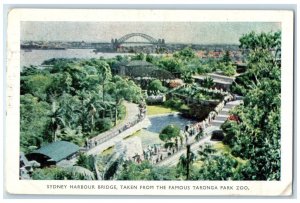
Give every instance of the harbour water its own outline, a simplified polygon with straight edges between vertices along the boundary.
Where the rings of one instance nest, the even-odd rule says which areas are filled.
[[[178,114],[172,114],[168,115],[165,115],[149,117],[151,124],[147,129],[149,131],[155,133],[160,133],[164,127],[165,127],[168,125],[176,125],[182,129],[183,131],[185,126],[190,124],[197,123],[195,122],[197,121],[186,118],[185,118]]]
[[[37,66],[40,65],[46,60],[54,58],[81,58],[79,59],[97,58],[101,57],[108,58],[112,58],[118,55],[133,55],[130,53],[107,53],[99,52],[95,53],[93,49],[76,49],[56,50],[36,50],[34,49],[29,51],[27,50],[21,50],[20,57],[20,67],[33,65]]]

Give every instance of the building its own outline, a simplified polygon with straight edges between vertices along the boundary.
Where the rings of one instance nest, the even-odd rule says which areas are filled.
[[[41,164],[41,167],[47,167],[45,166],[55,165],[61,161],[64,160],[72,158],[80,149],[79,146],[76,145],[70,142],[64,141],[58,141],[49,144],[40,148],[40,149],[34,151],[26,155],[26,157],[29,161],[34,160]]]
[[[206,77],[210,77],[212,78],[216,88],[221,89],[228,91],[230,89],[230,85],[232,84],[235,79],[235,77],[230,77],[214,73],[210,73],[206,75],[202,75],[194,76],[193,77],[195,80],[195,82],[202,83]]]
[[[114,72],[122,76],[128,76],[135,79],[140,78],[147,79],[147,78],[152,80],[153,78],[156,79],[166,80],[169,79],[174,79],[174,75],[168,71],[167,71],[163,69],[159,68],[153,64],[146,61],[140,60],[135,60],[125,63],[120,61],[116,68],[114,68]]]

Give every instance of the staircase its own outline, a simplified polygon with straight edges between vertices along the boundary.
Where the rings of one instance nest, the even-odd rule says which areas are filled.
[[[242,100],[236,100],[234,101],[228,102],[223,108],[222,110],[211,123],[211,126],[216,127],[218,129],[220,129],[220,127],[227,119],[229,115],[229,111],[235,107],[236,106],[242,103]]]

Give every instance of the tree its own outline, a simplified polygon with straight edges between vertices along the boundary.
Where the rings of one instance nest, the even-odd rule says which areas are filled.
[[[186,47],[173,55],[175,56],[173,57],[178,58],[184,60],[190,60],[194,58],[195,58],[195,53],[190,47]]]
[[[163,141],[165,142],[165,147],[168,148],[173,148],[175,147],[178,151],[179,144],[178,140],[179,141],[181,137],[180,128],[178,126],[174,125],[171,124],[171,125],[166,126],[161,132],[159,135],[159,138]]]
[[[243,159],[249,160],[247,164],[237,170],[239,174],[235,174],[235,178],[250,180],[280,180],[280,135],[280,101],[281,93],[280,70],[280,62],[273,52],[273,49],[280,49],[280,34],[278,33],[263,33],[259,34],[251,33],[242,37],[240,41],[242,48],[248,49],[248,68],[245,74],[247,79],[245,83],[240,83],[240,88],[245,96],[244,101],[244,105],[237,108],[232,112],[239,118],[239,123],[232,121],[226,121],[222,126],[225,137],[224,142],[230,146],[232,150],[232,155],[237,156]]]
[[[176,176],[174,168],[166,167],[160,167],[150,164],[149,161],[143,161],[139,164],[137,164],[131,161],[128,161],[123,164],[122,170],[118,174],[116,178],[118,180],[175,180]]]
[[[180,173],[186,176],[186,180],[190,180],[190,171],[191,165],[196,159],[196,155],[190,151],[190,145],[187,145],[186,148],[186,155],[181,155],[178,162],[177,166],[176,166],[179,172]]]
[[[46,90],[49,88],[53,81],[53,78],[48,74],[34,74],[36,75],[22,76],[21,79],[21,92],[28,93],[29,93],[38,98],[44,101],[47,99],[47,94]]]
[[[81,115],[85,110],[81,108],[81,102],[79,97],[77,96],[79,95],[74,96],[70,94],[66,93],[64,93],[59,97],[54,99],[57,99],[57,104],[58,102],[60,107],[63,111],[62,112],[62,116],[64,120],[66,126],[72,129],[73,129],[77,128],[79,123],[80,123]],[[81,128],[83,127],[79,125]]]
[[[143,98],[141,90],[133,81],[124,79],[119,76],[114,76],[111,81],[107,86],[108,90],[107,90],[110,95],[111,95],[115,102],[115,125],[117,124],[118,108],[118,107],[124,99],[128,100],[129,101],[139,103]]]
[[[236,172],[238,167],[238,162],[227,154],[223,154],[219,155],[211,155],[209,156],[204,160],[198,173],[194,174],[193,179],[200,180],[232,180],[235,175]]]
[[[173,58],[165,58],[165,57],[163,58],[159,60],[158,60],[156,65],[159,67],[168,71],[175,75],[179,75],[182,74],[183,70],[182,69],[183,64],[177,59]]]
[[[223,74],[227,76],[234,76],[236,73],[236,66],[235,66],[230,62],[219,62],[217,68],[217,70],[222,71]]]
[[[253,87],[253,85],[257,85],[260,81],[267,77],[271,79],[278,79],[278,75],[280,75],[280,68],[281,62],[280,58],[281,48],[281,32],[275,32],[255,34],[257,33],[253,32],[243,35],[240,39],[240,48],[244,49],[246,53],[247,61],[247,71],[243,74],[236,78],[236,82],[232,84],[231,90],[236,93],[245,94],[245,92]]]
[[[99,59],[92,59],[85,62],[88,63],[88,64],[94,66],[97,70],[99,76],[101,87],[102,85],[102,97],[104,103],[105,97],[105,84],[110,80],[112,76],[111,75],[111,71],[110,67],[106,61]]]
[[[30,94],[20,95],[20,144],[21,150],[25,153],[29,152],[35,149],[41,147],[45,143],[51,141],[51,138],[47,137],[47,133],[48,129],[47,128],[51,121],[49,116],[51,113],[51,107],[48,103],[44,101],[39,101],[38,97],[35,97]]]
[[[226,51],[221,61],[225,63],[227,65],[228,65],[233,61],[231,59],[229,50],[226,50]]]
[[[281,49],[281,31],[276,31],[278,32],[273,32],[265,33],[263,32],[259,34],[253,32],[246,34],[245,34],[239,39],[240,43],[240,48],[244,49],[248,49],[253,51],[268,50],[276,49],[277,50]]]
[[[58,135],[57,133],[57,138],[58,140],[62,140],[66,141],[71,142],[80,146],[82,146],[84,143],[84,141],[81,126],[76,127],[78,128],[72,129],[73,128],[66,126],[68,127],[63,128],[63,129]]]
[[[160,93],[162,93],[166,91],[167,89],[167,88],[163,86],[161,81],[156,79],[152,81],[151,81],[148,87],[148,94],[152,94],[157,95]]]
[[[32,179],[35,180],[95,180],[95,177],[93,173],[87,169],[79,166],[73,166],[64,168],[60,167],[51,167],[47,168],[37,169],[32,173]]]
[[[189,70],[185,71],[182,75],[182,78],[185,83],[187,84],[191,84],[195,81],[194,80],[192,76],[194,74],[190,71]]]
[[[148,54],[147,53],[146,58],[145,60],[150,63],[154,63],[155,59],[156,58],[152,55]]]
[[[40,69],[32,66],[24,68],[21,74],[21,132],[21,147],[24,152],[31,151],[42,145],[46,142],[50,142],[58,140],[66,140],[82,145],[86,137],[90,137],[100,132],[110,129],[112,126],[109,120],[113,119],[114,102],[115,100],[114,96],[104,92],[109,88],[105,87],[108,82],[114,83],[117,81],[112,81],[111,76],[110,68],[105,59],[90,59],[86,60],[72,59],[51,59],[43,63],[50,66],[44,69]],[[126,80],[127,92],[126,99],[133,101],[138,101],[137,97],[141,96],[141,91],[134,83]],[[124,116],[124,107],[118,104],[116,110],[118,113],[117,118]]]

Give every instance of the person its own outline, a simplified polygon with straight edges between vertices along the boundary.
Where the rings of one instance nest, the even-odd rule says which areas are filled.
[[[85,146],[87,149],[88,145],[88,139],[86,137],[85,142]]]
[[[186,125],[185,127],[185,131],[188,132],[189,128],[189,125]]]

